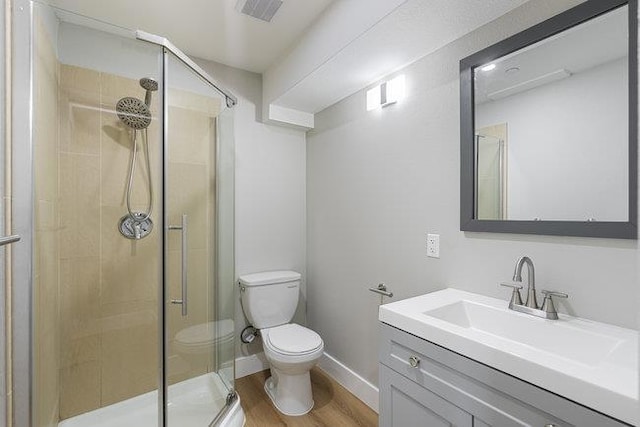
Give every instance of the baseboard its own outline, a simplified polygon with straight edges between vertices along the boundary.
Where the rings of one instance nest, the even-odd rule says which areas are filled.
[[[379,391],[377,387],[336,359],[325,352],[317,366],[377,413],[379,405]]]
[[[253,354],[248,356],[244,356],[236,358],[235,373],[235,378],[240,378],[265,370],[269,368],[269,365],[263,352],[259,352],[261,353]]]

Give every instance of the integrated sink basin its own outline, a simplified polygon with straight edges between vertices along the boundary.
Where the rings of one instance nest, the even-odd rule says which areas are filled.
[[[560,314],[559,320],[548,320],[509,310],[507,301],[449,288],[444,290],[380,306],[379,319],[383,322],[560,395],[628,423],[638,426],[638,335],[636,331]]]
[[[577,362],[592,366],[602,362],[623,343],[622,339],[594,332],[565,321],[541,321],[534,317],[520,314],[513,311],[481,304],[467,300],[463,300],[432,310],[426,311],[422,314],[451,323],[459,327],[471,329],[480,336],[485,335],[504,340],[506,344],[514,344],[530,346],[536,350],[547,352],[557,357],[564,358],[571,362]]]

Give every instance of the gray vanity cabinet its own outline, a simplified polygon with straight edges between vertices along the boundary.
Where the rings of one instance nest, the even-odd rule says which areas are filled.
[[[473,419],[471,415],[429,390],[423,387],[381,364],[379,382],[380,388],[381,398],[380,426],[415,426],[420,425],[432,427],[448,426],[473,427]]]
[[[473,360],[388,325],[381,322],[380,361],[380,427],[442,426],[475,427],[551,426],[558,427],[620,427],[628,425]]]

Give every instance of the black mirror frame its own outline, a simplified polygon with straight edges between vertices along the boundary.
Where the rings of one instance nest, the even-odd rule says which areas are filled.
[[[461,115],[460,119],[461,155],[460,210],[460,231],[552,235],[629,239],[638,239],[637,216],[637,207],[638,119],[638,92],[637,39],[638,35],[637,0],[589,0],[526,30],[480,51],[460,61],[460,87]],[[474,188],[475,173],[474,168],[474,146],[473,142],[475,131],[474,100],[474,69],[504,56],[627,4],[629,8],[629,151],[629,217],[627,222],[549,221],[526,221],[480,220],[474,218],[475,195]]]

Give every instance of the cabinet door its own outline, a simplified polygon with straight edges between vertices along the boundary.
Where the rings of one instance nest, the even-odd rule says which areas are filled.
[[[471,415],[432,392],[411,381],[385,366],[380,364],[380,427],[397,427],[420,426],[438,427],[442,426],[453,427],[473,427],[473,420]]]

